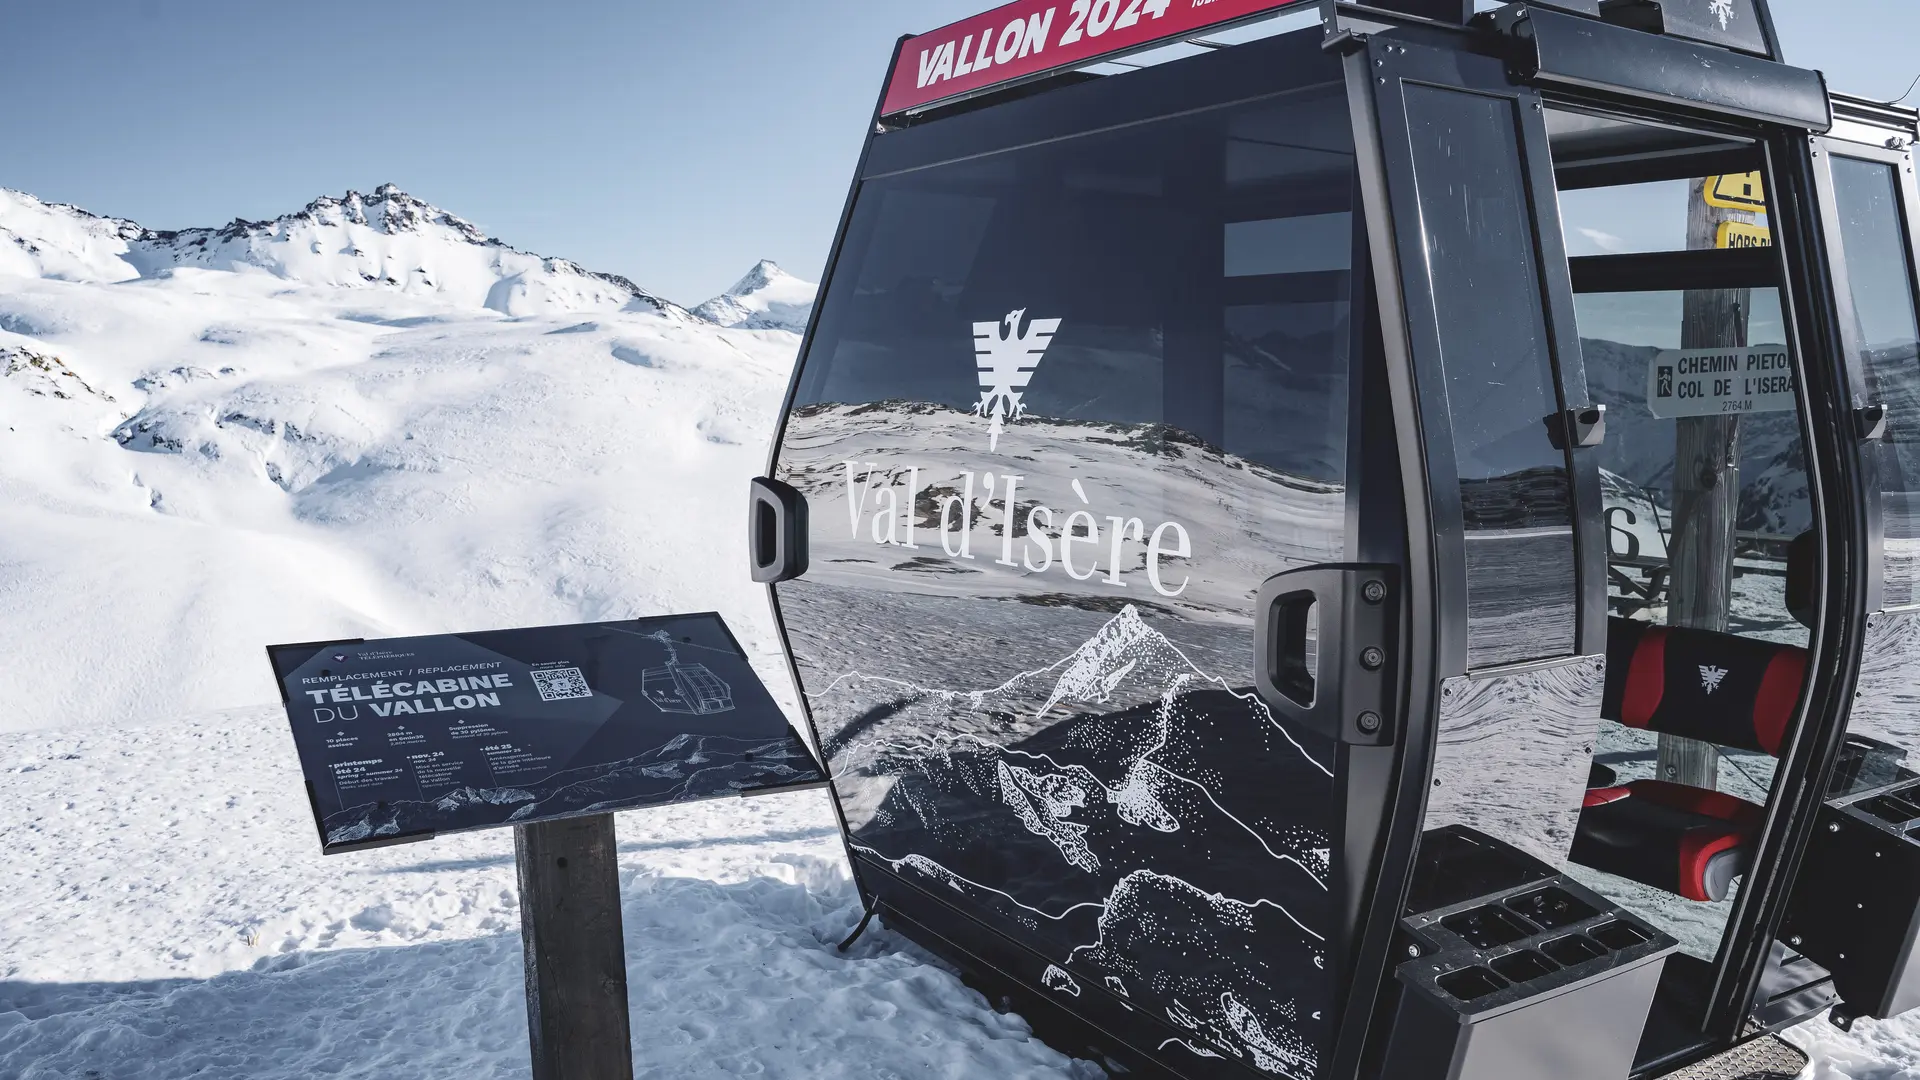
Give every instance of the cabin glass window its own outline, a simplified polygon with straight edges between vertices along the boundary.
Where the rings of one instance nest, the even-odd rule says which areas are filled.
[[[1059,320],[1019,392],[1018,415],[1074,422],[1164,425],[1173,433],[1316,484],[1341,484],[1346,473],[1349,292],[1354,236],[1350,135],[1299,122],[1305,110],[1343,107],[1317,93],[1285,102],[1236,108],[870,180],[863,187],[852,228],[858,262],[827,302],[795,405],[911,400],[979,414],[986,386],[976,360],[977,326],[1016,338]]]
[[[1470,665],[1476,668],[1571,654],[1575,643],[1576,581],[1570,485],[1566,456],[1549,439],[1548,417],[1559,411],[1525,178],[1515,137],[1514,105],[1507,99],[1413,85],[1407,93],[1427,255],[1431,265],[1465,528]]]
[[[1698,412],[1692,406],[1661,399],[1662,367],[1671,367],[1682,346],[1685,292],[1587,293],[1575,297],[1590,395],[1608,408],[1608,437],[1590,452],[1600,470],[1607,529],[1610,612],[1617,616],[1662,624],[1669,623],[1678,446],[1683,410]],[[1790,401],[1787,408],[1741,414],[1732,442],[1739,468],[1731,473],[1739,485],[1734,531],[1731,598],[1724,629],[1736,635],[1805,646],[1811,633],[1788,608],[1785,586],[1791,543],[1814,525],[1799,417]],[[1777,289],[1746,289],[1746,334],[1756,348],[1771,347],[1786,355],[1781,307]],[[1742,380],[1757,377],[1737,369],[1722,377]],[[1740,347],[1740,368],[1745,366],[1746,348]]]
[[[1787,584],[1796,540],[1814,528],[1803,439],[1795,402],[1760,401],[1769,411],[1747,412],[1720,427],[1683,434],[1683,427],[1724,424],[1700,406],[1662,397],[1661,369],[1702,350],[1683,350],[1688,294],[1683,291],[1583,294],[1576,298],[1586,371],[1592,400],[1607,404],[1609,429],[1605,444],[1590,451],[1600,471],[1606,527],[1609,611],[1613,617],[1661,626],[1703,625],[1732,636],[1806,647],[1811,632],[1788,607]],[[1675,597],[1676,559],[1693,541],[1675,531],[1676,507],[1691,499],[1675,474],[1684,446],[1716,435],[1727,439],[1737,466],[1721,475],[1739,488],[1723,548],[1731,553],[1724,611],[1705,598],[1716,593],[1702,583],[1693,601]],[[1740,884],[1723,901],[1701,902],[1575,864],[1567,872],[1634,910],[1680,940],[1683,952],[1703,962],[1716,957]],[[1607,720],[1595,747],[1594,761],[1614,785],[1662,779],[1662,735]],[[1712,789],[1763,807],[1770,799],[1779,762],[1773,755],[1750,747],[1714,746]],[[1747,341],[1787,354],[1778,290],[1737,290]],[[1681,380],[1754,378],[1744,370],[1751,352],[1744,346],[1722,350],[1739,358],[1739,370],[1675,377]]]
[[[1878,463],[1883,497],[1885,606],[1898,607],[1920,603],[1920,318],[1916,318],[1909,240],[1901,211],[1901,188],[1895,165],[1835,156],[1832,166],[1847,282],[1855,319],[1844,329],[1869,378],[1868,401],[1888,407],[1888,420]]]
[[[1579,229],[1629,236],[1649,222],[1677,222],[1690,243],[1663,243],[1673,257],[1647,256],[1643,244],[1573,255],[1577,320],[1590,399],[1608,407],[1605,443],[1583,452],[1599,471],[1605,526],[1610,636],[1627,634],[1631,623],[1687,628],[1732,638],[1806,648],[1811,612],[1790,608],[1789,583],[1796,561],[1811,558],[1814,521],[1800,411],[1800,396],[1780,294],[1739,248],[1748,236],[1769,243],[1764,215],[1715,205],[1700,194],[1719,183],[1711,178],[1562,192],[1563,203],[1582,209],[1567,219],[1569,251],[1582,252]],[[1763,808],[1771,800],[1778,758],[1752,745],[1690,744],[1642,715],[1633,727],[1607,719],[1594,746],[1595,785],[1619,788],[1654,779],[1706,788]],[[1716,958],[1742,879],[1720,901],[1698,901],[1575,862],[1567,872],[1673,934],[1694,963]],[[1711,663],[1667,673],[1665,697],[1693,693],[1705,706],[1733,695],[1732,674]],[[1736,221],[1742,229],[1720,229],[1720,218]],[[1624,269],[1614,257],[1635,256]]]

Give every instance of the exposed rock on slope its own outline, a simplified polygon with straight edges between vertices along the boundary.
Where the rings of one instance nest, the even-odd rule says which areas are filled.
[[[0,344],[0,378],[15,380],[29,395],[69,400],[90,396],[108,402],[115,401],[112,396],[91,386],[58,357],[37,352],[23,347]]]

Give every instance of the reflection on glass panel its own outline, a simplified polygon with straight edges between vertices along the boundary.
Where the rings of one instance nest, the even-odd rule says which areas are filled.
[[[1855,324],[1844,328],[1866,364],[1871,401],[1889,408],[1887,432],[1879,460],[1885,534],[1885,603],[1889,608],[1920,602],[1920,320],[1916,320],[1908,238],[1901,210],[1897,175],[1893,165],[1835,156],[1832,162],[1848,285],[1853,301]]]
[[[1572,653],[1575,627],[1575,566],[1567,459],[1549,440],[1547,417],[1558,410],[1544,319],[1529,207],[1515,136],[1513,106],[1507,100],[1416,86],[1407,95],[1426,244],[1433,281],[1466,526],[1470,665],[1480,667]]]
[[[1559,197],[1567,251],[1573,257],[1679,250],[1686,247],[1687,215],[1687,184],[1684,180],[1562,191]]]
[[[1830,794],[1838,795],[1913,779],[1911,752],[1920,742],[1920,702],[1916,702],[1913,671],[1920,644],[1920,546],[1920,335],[1913,291],[1910,226],[1903,211],[1902,179],[1893,165],[1837,156],[1831,158],[1844,268],[1855,318],[1844,329],[1867,374],[1866,401],[1888,407],[1887,432],[1876,452],[1882,498],[1884,605],[1905,610],[1883,612],[1869,617],[1857,694],[1850,713],[1848,736]]]
[[[1018,338],[1046,315],[1064,316],[1020,390],[1018,415],[1132,424],[1166,424],[1221,450],[1321,483],[1341,483],[1345,473],[1349,277],[1354,237],[1345,155],[1268,141],[1268,130],[1249,117],[1210,176],[1191,161],[1173,170],[1134,155],[1132,140],[1090,140],[867,183],[852,230],[869,238],[850,293],[843,284],[826,310],[797,404],[899,400],[935,402],[959,411],[980,411],[982,388],[973,326],[983,313],[999,313],[998,335]]]
[[[1194,1045],[1219,1058],[1251,1055],[1236,1032],[1255,1022],[1294,1075],[1312,1076],[1336,1013],[1323,939],[1332,933],[1326,879],[1337,843],[1332,746],[1276,721],[1252,694],[1252,596],[1269,575],[1345,558],[1353,160],[1343,87],[1338,85],[897,174],[863,184],[780,447],[778,473],[809,499],[811,570],[778,588],[782,618],[856,851],[1046,955],[1048,987],[1118,987],[1142,1007],[1193,1015]],[[1197,761],[1232,763],[1193,780]]]
[[[1353,236],[1350,212],[1227,222],[1225,241],[1225,276],[1240,277],[1275,274],[1350,270]]]

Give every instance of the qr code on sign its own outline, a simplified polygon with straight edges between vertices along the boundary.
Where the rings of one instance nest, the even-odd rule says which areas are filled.
[[[591,698],[593,693],[580,669],[576,667],[532,670],[532,677],[541,700],[548,702],[562,700]]]

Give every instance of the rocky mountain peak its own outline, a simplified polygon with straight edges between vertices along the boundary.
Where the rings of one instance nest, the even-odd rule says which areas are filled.
[[[774,329],[804,333],[819,286],[788,273],[772,261],[762,259],[727,292],[692,309],[696,316],[723,326],[747,329]]]
[[[42,353],[19,346],[0,345],[0,378],[17,379],[29,395],[70,400],[89,396],[107,402],[116,400],[110,395],[90,385],[57,356]]]
[[[378,186],[370,197],[350,188],[343,196],[324,195],[309,202],[303,209],[268,220],[235,219],[221,228],[193,228],[174,231],[142,230],[142,238],[157,242],[201,245],[203,238],[230,241],[254,238],[283,237],[291,230],[304,226],[320,227],[350,225],[365,226],[387,236],[418,234],[437,226],[452,234],[450,239],[478,245],[503,246],[471,222],[409,194],[391,182]]]
[[[745,296],[770,288],[778,282],[799,280],[781,268],[771,260],[762,259],[727,292],[735,296]]]

